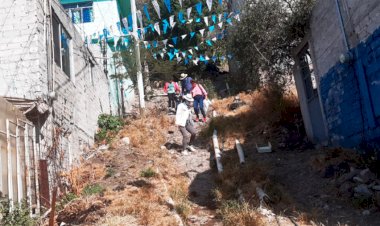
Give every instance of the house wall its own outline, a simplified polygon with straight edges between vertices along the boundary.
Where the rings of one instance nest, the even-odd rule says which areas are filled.
[[[373,107],[374,99],[370,97],[369,90],[370,85],[369,81],[368,68],[373,68],[380,64],[380,50],[379,46],[380,22],[380,1],[376,0],[369,0],[365,1],[355,0],[350,1],[340,1],[341,10],[350,51],[354,59],[349,63],[343,64],[339,62],[340,55],[348,52],[344,39],[344,35],[341,28],[339,18],[335,1],[319,1],[313,11],[311,22],[310,31],[311,37],[309,41],[312,50],[313,60],[319,87],[320,98],[330,142],[333,145],[349,147],[356,147],[364,143],[371,143],[380,137],[379,124],[374,116]],[[380,90],[380,87],[374,88]]]
[[[84,146],[92,144],[97,127],[97,118],[100,113],[110,113],[109,90],[108,80],[101,65],[97,64],[92,54],[84,44],[83,40],[60,4],[57,0],[52,1],[53,9],[64,27],[71,37],[71,51],[72,74],[70,78],[53,62],[53,75],[48,75],[48,65],[47,48],[44,29],[49,27],[49,25],[44,26],[44,13],[43,0],[3,0],[0,6],[0,19],[5,25],[0,24],[0,96],[47,100],[48,88],[48,80],[53,79],[57,99],[53,101],[49,116],[46,120],[33,121],[40,130],[39,154],[41,159],[45,159],[47,151],[52,143],[53,127],[62,127],[61,146],[65,154],[65,163],[72,163],[81,152]],[[94,63],[91,77],[91,68],[89,61]]]

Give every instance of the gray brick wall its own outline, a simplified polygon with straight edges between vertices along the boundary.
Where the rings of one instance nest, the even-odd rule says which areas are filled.
[[[61,137],[64,147],[71,150],[72,156],[68,156],[69,150],[65,150],[67,160],[72,159],[79,155],[80,151],[84,146],[92,144],[97,127],[97,118],[100,113],[110,113],[108,80],[102,69],[101,65],[97,64],[91,53],[85,46],[84,42],[59,3],[53,0],[53,8],[62,25],[72,38],[72,51],[73,74],[70,79],[54,62],[54,85],[57,98],[53,104],[53,111],[42,127],[41,145],[42,157],[51,143],[52,125],[60,126],[67,132],[65,137]],[[29,99],[44,98],[48,91],[47,52],[46,41],[44,35],[44,15],[42,5],[43,0],[3,0],[0,5],[0,80],[0,95],[5,96],[25,98]],[[91,71],[90,59],[95,64]]]
[[[322,0],[317,2],[317,4],[313,11],[310,28],[312,48],[316,70],[318,76],[324,76],[339,60],[339,56],[347,51],[344,43],[343,34],[340,26],[339,17],[337,11],[335,0]],[[344,1],[340,0],[341,9],[349,42],[351,48],[353,48],[361,41],[365,41],[380,25],[380,0],[368,0],[364,1],[360,0],[356,0]]]

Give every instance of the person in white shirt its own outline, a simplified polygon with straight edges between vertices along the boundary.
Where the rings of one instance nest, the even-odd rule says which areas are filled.
[[[196,136],[196,132],[193,124],[194,124],[192,119],[191,108],[194,100],[191,95],[192,94],[187,94],[183,96],[183,100],[184,102],[179,104],[177,109],[176,118],[175,124],[178,126],[181,133],[183,137],[182,144],[183,142],[183,155],[188,155],[188,154],[187,150],[194,151],[195,151],[195,149],[192,145],[194,141]],[[187,132],[191,134],[190,139],[187,133]]]

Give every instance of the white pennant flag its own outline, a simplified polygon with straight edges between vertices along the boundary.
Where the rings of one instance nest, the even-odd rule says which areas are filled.
[[[193,21],[193,19],[189,19],[187,23],[187,24],[191,24]]]
[[[159,4],[158,4],[157,0],[152,0],[152,2],[153,6],[156,11],[156,13],[157,13],[159,18],[161,19],[160,10]]]
[[[211,39],[212,41],[216,42],[217,40],[217,38],[215,37]]]
[[[175,53],[175,55],[178,59],[179,56],[179,53]]]
[[[178,63],[183,59],[181,57],[177,57],[177,63]]]
[[[196,65],[198,65],[198,59],[194,60],[193,59],[193,63]]]
[[[171,27],[173,28],[175,24],[174,23],[174,15],[173,15],[169,17],[169,22]]]
[[[185,58],[186,56],[186,52],[181,52],[183,57]]]
[[[163,39],[165,40],[162,40],[163,43],[166,47],[168,40],[168,39]]]
[[[204,17],[204,21],[206,25],[207,27],[209,23],[208,22],[208,17]]]
[[[193,53],[192,49],[187,50],[193,55]]]
[[[163,59],[164,57],[164,53],[160,53],[160,55]]]
[[[192,7],[188,7],[190,8],[187,8],[187,15],[188,19],[190,19],[191,11],[192,11]]]
[[[180,7],[182,8],[182,0],[179,0]]]
[[[239,14],[237,14],[234,16],[237,21],[240,21],[240,17]]]
[[[143,42],[145,46],[145,48],[147,48],[148,42],[149,41],[145,41]]]
[[[136,13],[138,19],[140,24],[140,27],[143,28],[144,26],[143,25],[142,14],[140,10],[137,10]]]
[[[218,23],[219,28],[222,29],[223,23],[224,22],[219,22],[221,23]]]
[[[181,36],[182,40],[184,40],[187,36],[187,34],[185,34]]]
[[[200,32],[200,33],[202,37],[203,37],[203,36],[205,29],[202,29],[198,31]]]
[[[207,56],[205,56],[205,60],[207,60],[207,61],[211,59]]]
[[[160,27],[159,22],[156,22],[154,25],[154,27],[158,34],[160,35]]]
[[[219,14],[218,17],[219,22],[222,22],[222,14]]]
[[[172,26],[172,30],[176,24],[176,22],[173,22]]]
[[[209,11],[211,11],[212,5],[213,0],[206,0],[206,3],[208,7]]]

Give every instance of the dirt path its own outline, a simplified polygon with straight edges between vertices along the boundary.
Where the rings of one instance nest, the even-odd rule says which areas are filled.
[[[195,152],[191,152],[186,156],[181,153],[182,149],[181,145],[182,141],[182,137],[177,127],[172,125],[168,134],[168,142],[166,145],[169,151],[176,159],[176,164],[178,167],[181,174],[186,175],[189,179],[189,201],[194,205],[193,214],[188,217],[187,224],[190,225],[222,225],[221,221],[216,218],[216,203],[213,201],[212,192],[216,185],[214,181],[215,173],[210,167],[210,153],[205,145],[196,141],[194,146],[197,150]],[[205,124],[200,122],[195,124],[195,127],[198,133]],[[174,117],[174,115],[170,117]]]

